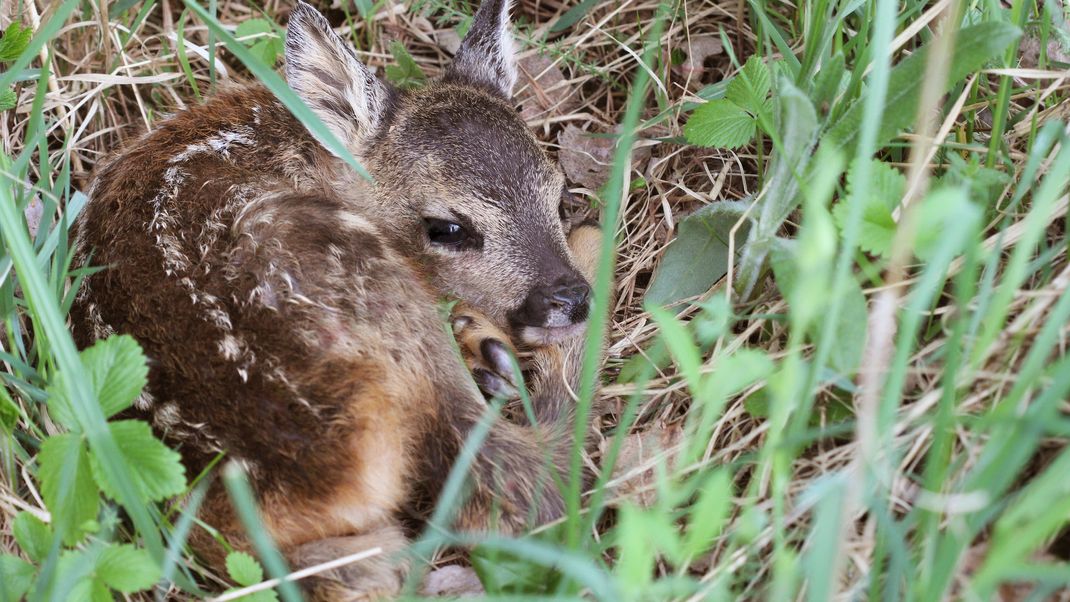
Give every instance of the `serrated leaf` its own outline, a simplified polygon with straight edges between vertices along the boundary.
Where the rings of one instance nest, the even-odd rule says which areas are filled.
[[[650,286],[645,295],[645,300],[656,305],[667,306],[683,299],[704,293],[716,282],[727,273],[729,256],[729,240],[731,231],[739,220],[738,216],[718,211],[717,203],[702,208],[682,220],[679,225],[679,232],[662,257]],[[749,224],[743,223],[735,235],[735,250],[740,248],[749,230]]]
[[[88,451],[80,434],[68,433],[48,437],[43,443],[38,458],[42,494],[46,504],[52,515],[53,526],[60,534],[65,543],[72,545],[79,541],[83,533],[81,526],[86,522],[96,518],[99,506],[98,488],[92,476]]]
[[[756,133],[756,121],[754,117],[736,104],[726,99],[720,99],[711,101],[697,107],[684,126],[684,134],[689,143],[701,146],[725,148],[738,148],[750,142]]]
[[[263,571],[261,565],[250,554],[239,551],[235,551],[228,554],[226,558],[226,563],[227,571],[231,579],[236,583],[244,587],[250,586],[263,581]]]
[[[68,602],[115,602],[107,586],[98,579],[87,578],[80,581],[71,589],[67,595]]]
[[[28,45],[32,37],[33,32],[32,28],[24,27],[19,22],[12,22],[6,29],[2,37],[0,37],[0,62],[4,62],[13,61],[19,58]]]
[[[14,89],[10,88],[4,90],[0,90],[0,111],[9,110],[15,108],[18,100],[17,95]]]
[[[52,542],[52,531],[43,521],[27,511],[21,511],[15,518],[13,522],[13,534],[17,543],[24,553],[33,560],[39,562],[47,556]]]
[[[123,544],[109,547],[103,550],[97,562],[95,574],[97,578],[109,587],[123,593],[131,593],[151,588],[160,578],[161,574],[160,568],[147,551],[130,544]]]
[[[16,556],[4,554],[0,556],[0,599],[9,600],[20,600],[30,589],[33,583],[35,572],[33,565]]]
[[[877,142],[878,147],[882,146],[912,123],[916,115],[929,52],[933,45],[932,41],[923,48],[902,61],[891,70],[888,93],[885,99]],[[940,91],[946,92],[953,85],[984,66],[986,62],[1004,50],[1021,35],[1021,30],[1005,21],[990,21],[962,29],[956,37],[954,50],[949,54],[951,58],[947,81]],[[862,94],[847,110],[825,137],[825,144],[844,149],[846,155],[851,155],[862,123],[866,94]]]
[[[892,213],[901,200],[906,186],[906,177],[893,167],[874,159],[870,177],[870,196],[861,200],[864,204],[859,240],[859,246],[864,250],[875,255],[888,256],[897,226]],[[848,218],[849,208],[847,202],[842,201],[833,208],[833,216],[841,231],[845,228]],[[850,198],[855,187],[853,176],[857,171],[853,169],[847,175],[847,198]]]
[[[725,93],[725,98],[754,115],[769,108],[767,100],[771,90],[771,75],[768,67],[758,55],[752,55],[747,61],[739,72],[730,82]]]
[[[390,43],[390,51],[394,58],[396,64],[387,66],[385,72],[387,79],[396,86],[402,89],[412,88],[426,81],[426,75],[401,43],[396,40]]]
[[[94,344],[79,354],[90,378],[95,394],[106,417],[111,417],[129,407],[147,383],[148,370],[145,356],[137,342],[129,335],[115,335]],[[61,372],[53,385],[49,387],[49,408],[53,418],[72,429],[77,426],[67,392],[64,376]]]
[[[144,501],[159,501],[182,493],[186,488],[185,474],[180,455],[168,447],[154,436],[149,425],[141,420],[124,420],[109,423],[109,428],[118,446],[120,454],[127,463],[136,486]],[[117,488],[109,480],[97,455],[93,454],[90,459],[96,479],[104,493],[113,499],[117,498]]]
[[[98,342],[81,352],[81,357],[91,379],[98,399],[105,414],[109,418],[130,406],[147,383],[148,370],[146,358],[139,344],[130,335],[113,335],[106,339]]]

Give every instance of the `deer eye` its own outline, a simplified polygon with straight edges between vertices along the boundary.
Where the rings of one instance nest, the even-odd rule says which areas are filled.
[[[463,226],[457,223],[439,219],[431,218],[425,218],[424,222],[429,241],[433,244],[449,247],[460,247],[468,238],[468,234]]]

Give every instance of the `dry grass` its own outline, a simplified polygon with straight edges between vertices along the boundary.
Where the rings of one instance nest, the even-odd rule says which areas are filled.
[[[186,49],[199,90],[211,91],[207,28],[185,17],[180,1],[160,0],[132,33],[122,25],[134,12],[119,19],[107,16],[108,2],[86,3],[52,44],[50,77],[44,112],[51,129],[48,171],[34,168],[34,177],[48,179],[69,152],[74,187],[83,190],[96,163],[166,115],[197,101],[175,51],[178,26],[183,23]],[[610,433],[635,386],[614,382],[624,361],[648,348],[659,331],[643,304],[643,295],[680,219],[701,206],[724,199],[747,199],[759,189],[758,158],[753,147],[739,153],[680,144],[685,115],[680,109],[701,86],[719,81],[735,71],[726,52],[713,52],[699,65],[682,65],[657,75],[654,87],[662,106],[651,103],[643,117],[650,118],[672,106],[671,116],[642,131],[629,176],[644,181],[624,198],[614,312],[605,367],[609,413],[598,418],[601,433]],[[525,70],[517,93],[529,122],[552,155],[560,152],[559,135],[569,126],[596,134],[611,133],[621,120],[630,81],[639,64],[634,53],[658,3],[648,0],[599,3],[580,24],[558,35],[547,32],[569,3],[553,0],[518,0],[517,12]],[[894,441],[908,451],[888,467],[887,498],[894,514],[902,515],[921,503],[952,513],[975,500],[923,491],[918,485],[919,464],[932,440],[931,416],[941,396],[942,322],[954,312],[947,295],[932,307],[932,323],[910,360],[907,383],[895,420]],[[1009,323],[970,382],[959,383],[965,390],[956,414],[982,414],[1013,386],[1017,369],[1045,317],[1070,284],[1070,264],[1065,247],[1050,254],[1050,265],[1014,292]],[[416,0],[417,11],[403,3],[380,10],[372,20],[354,19],[349,26],[337,6],[326,14],[358,43],[360,57],[378,70],[391,63],[390,42],[399,39],[429,76],[436,76],[449,59],[456,18],[452,2]],[[670,23],[660,43],[665,54],[700,51],[723,28],[743,59],[753,51],[756,39],[736,0],[686,0],[682,17]],[[760,384],[731,400],[715,428],[708,452],[698,466],[676,466],[678,472],[742,463],[757,455],[767,435],[768,422],[747,412],[744,403]],[[745,318],[719,344],[724,350],[753,345],[778,358],[787,348],[784,300],[772,288],[736,313]],[[667,433],[680,426],[691,405],[687,385],[672,366],[658,373],[644,389],[636,432]],[[818,440],[796,459],[788,493],[795,499],[822,476],[849,469],[863,455],[859,440],[850,432]],[[1012,71],[1016,78],[1043,82],[1042,91],[1013,97],[1014,106],[1043,120],[1066,115],[1067,103],[1044,107],[1038,102],[1067,95],[1067,73],[1031,67]],[[20,510],[47,512],[25,468],[15,471],[17,482],[0,482],[0,549],[15,550],[7,523]],[[874,519],[860,512],[845,533],[847,560],[842,592],[864,583],[872,558]],[[751,545],[730,549],[727,538],[691,570],[707,580],[744,563],[762,562],[775,533],[767,526]],[[19,109],[0,114],[0,134],[6,154],[19,153],[34,87],[22,85]],[[47,0],[9,0],[0,7],[0,27],[15,19],[38,28],[55,3]],[[983,441],[970,429],[959,429],[954,442],[957,472],[969,470]],[[1027,158],[1030,132],[1027,118],[1006,134],[1019,174]],[[233,25],[258,14],[246,2],[218,1],[220,21]],[[215,70],[219,86],[248,77],[245,70],[222,49]],[[1054,246],[1065,237],[1067,198],[1063,195],[1050,219],[1047,240]],[[596,181],[572,182],[577,197],[590,203],[572,210],[595,215],[599,201]],[[865,292],[871,301],[896,286],[902,292],[917,279],[916,266],[906,264],[900,282],[873,285]],[[665,455],[626,466],[622,478],[633,477],[632,490],[653,485],[643,474]],[[994,221],[985,231],[987,247],[1013,248],[1017,224],[1002,234]],[[768,475],[739,471],[737,479],[759,480],[757,507],[772,510]],[[1038,472],[1067,441],[1051,438],[1037,452],[1029,471]],[[960,129],[972,107],[961,104],[936,129]],[[788,525],[800,526],[812,518],[806,505],[789,506]],[[289,2],[269,0],[262,11],[284,24]],[[769,566],[741,591],[760,592]],[[999,205],[1007,206],[1014,182],[1003,191]],[[707,296],[727,294],[722,281]],[[62,132],[70,133],[68,149],[61,148]],[[921,161],[933,168],[933,154],[923,154]],[[1058,353],[1066,354],[1066,326]],[[889,298],[893,308],[903,302],[898,294]],[[964,579],[971,568],[967,562],[959,573]],[[793,8],[785,3],[778,7],[787,15]],[[707,363],[703,370],[716,372],[718,366]],[[880,349],[865,360],[878,361]],[[819,415],[828,406],[819,399]]]

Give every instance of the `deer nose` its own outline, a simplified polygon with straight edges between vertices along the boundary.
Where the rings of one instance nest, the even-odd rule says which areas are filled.
[[[587,319],[591,292],[589,285],[578,273],[559,278],[550,284],[538,286],[530,291],[523,304],[508,317],[513,325],[549,328],[564,327],[581,323]]]
[[[562,285],[552,291],[549,297],[549,303],[553,306],[557,307],[571,315],[575,309],[581,306],[586,306],[590,293],[590,286],[584,281],[579,281]]]

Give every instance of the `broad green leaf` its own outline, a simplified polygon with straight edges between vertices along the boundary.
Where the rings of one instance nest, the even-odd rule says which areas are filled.
[[[829,360],[830,365],[839,375],[850,378],[857,369],[865,347],[868,319],[868,310],[864,295],[856,280],[848,278],[845,285],[838,314],[832,315],[814,312],[813,319],[805,321],[805,331],[809,340],[815,343],[820,337],[824,320],[834,320],[835,324]],[[775,247],[771,253],[770,261],[778,288],[789,302],[794,313],[801,304],[814,305],[827,305],[832,297],[831,292],[825,289],[824,285],[814,286],[812,281],[805,277],[805,272],[801,269],[793,251],[797,246],[787,247]]]
[[[111,546],[103,550],[97,562],[96,571],[97,578],[109,587],[123,593],[131,593],[151,588],[160,578],[160,568],[147,551],[129,544]]]
[[[831,59],[825,61],[817,75],[813,90],[813,98],[815,105],[820,107],[833,102],[840,92],[846,73],[844,56],[842,52],[837,52]]]
[[[2,554],[0,558],[0,599],[9,600],[20,600],[30,589],[33,583],[35,572],[33,565],[18,557],[12,555]]]
[[[837,315],[825,315],[822,320],[831,320],[835,322],[829,357],[829,365],[842,375],[848,378],[852,377],[858,368],[864,351],[867,333],[868,310],[864,294],[856,280],[848,277],[845,281],[846,289],[840,292],[842,296],[840,310]],[[820,325],[822,318],[815,322],[809,338],[815,342],[820,338]]]
[[[925,73],[927,58],[933,42],[902,61],[892,69],[877,141],[877,146],[882,146],[911,124],[915,118]],[[991,21],[961,29],[956,38],[954,51],[950,53],[950,66],[947,80],[941,91],[946,91],[953,85],[984,66],[987,61],[996,56],[1021,35],[1021,30],[1005,21]],[[864,93],[848,109],[827,134],[824,144],[844,148],[847,155],[853,154],[853,147],[861,126],[865,97]]]
[[[120,454],[127,463],[143,500],[148,501],[157,501],[182,493],[186,485],[184,468],[179,454],[169,448],[154,436],[149,425],[141,420],[124,420],[109,423],[109,427],[118,445]],[[91,460],[93,471],[102,490],[110,497],[115,497],[115,487],[107,477],[98,457],[93,453]]]
[[[0,111],[9,110],[16,107],[18,100],[17,95],[14,89],[9,88],[9,89],[0,90]]]
[[[53,534],[50,528],[42,521],[34,515],[27,511],[23,511],[16,515],[13,526],[13,534],[17,543],[24,553],[38,563],[47,556],[52,543]]]
[[[24,27],[17,21],[12,21],[0,39],[0,62],[15,61],[27,47],[32,37],[33,32],[32,28]]]
[[[106,417],[111,417],[130,406],[147,383],[148,370],[147,361],[138,343],[130,335],[113,335],[106,339],[98,342],[81,352],[82,361],[88,371],[98,398]]]
[[[702,208],[680,221],[678,236],[666,250],[660,261],[650,286],[645,295],[645,301],[655,305],[667,306],[686,298],[702,294],[727,273],[729,256],[729,240],[731,231],[740,219],[738,212],[723,211],[715,203]],[[750,225],[744,221],[736,233],[734,248],[738,250],[745,239]]]
[[[228,554],[226,558],[226,563],[227,571],[231,579],[236,583],[244,587],[253,585],[263,581],[263,571],[261,566],[250,554],[240,551],[235,551]]]
[[[859,245],[862,249],[875,255],[888,256],[897,226],[892,213],[901,200],[906,188],[906,179],[903,174],[891,166],[874,159],[871,171],[870,196],[864,199],[863,215],[859,240]],[[841,202],[833,208],[833,215],[841,231],[845,228],[848,216],[848,203]],[[850,170],[847,179],[847,194],[844,199],[849,198],[855,185],[853,178],[854,170]]]
[[[76,433],[49,436],[43,443],[38,458],[42,495],[52,515],[53,526],[61,535],[65,543],[72,545],[79,541],[83,532],[82,524],[96,518],[99,506],[98,489],[92,478],[88,451],[81,435]]]
[[[472,566],[488,594],[514,594],[549,594],[553,581],[550,570],[523,558],[497,549],[490,549],[480,546],[475,548],[470,557]]]
[[[284,43],[282,37],[278,35],[277,28],[273,22],[263,18],[254,18],[241,22],[235,30],[235,37],[242,38],[259,34],[271,34],[241,41],[249,47],[250,52],[262,60],[266,65],[273,66],[277,60],[278,56],[284,52]]]
[[[396,40],[390,43],[390,50],[396,64],[387,66],[385,72],[387,79],[396,86],[402,89],[407,89],[415,87],[426,81],[426,75],[401,43]]]
[[[754,137],[756,130],[756,119],[742,108],[727,99],[711,100],[696,108],[684,127],[684,133],[688,142],[699,146],[729,148],[738,148],[750,142]]]
[[[761,111],[768,111],[770,107],[769,96],[771,89],[771,78],[769,69],[759,55],[752,55],[747,61],[739,72],[729,83],[724,97],[753,115],[757,115]]]
[[[733,487],[730,473],[723,469],[718,469],[708,476],[701,488],[698,498],[690,510],[687,530],[683,544],[683,553],[685,557],[698,558],[712,547],[714,540],[721,532],[732,505]]]
[[[129,335],[114,335],[82,351],[80,356],[90,378],[98,400],[106,417],[111,417],[129,407],[147,383],[148,370],[145,357],[138,343]],[[72,412],[64,381],[65,374],[60,373],[55,384],[49,388],[50,398],[49,407],[53,418],[72,429],[76,427],[76,421]]]
[[[107,586],[98,579],[87,578],[78,582],[69,592],[67,598],[68,602],[115,602]]]
[[[932,258],[944,241],[949,227],[953,227],[959,216],[957,212],[961,211],[962,203],[970,203],[965,197],[963,189],[953,186],[942,186],[929,192],[916,209],[915,229],[913,249],[915,254],[919,259],[928,260]]]

